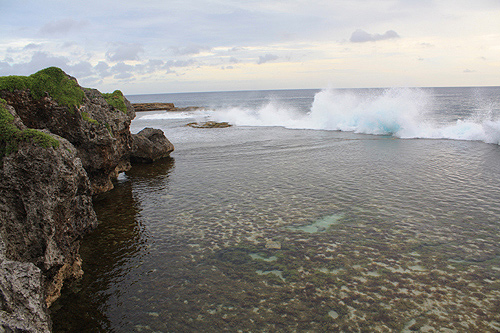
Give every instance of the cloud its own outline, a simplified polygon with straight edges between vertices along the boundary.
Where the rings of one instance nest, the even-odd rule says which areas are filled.
[[[357,30],[353,32],[350,38],[350,42],[356,43],[371,42],[397,38],[401,38],[400,37],[397,32],[393,31],[395,30],[390,30],[386,31],[383,35],[377,34],[371,34],[361,29],[357,29]]]
[[[75,31],[79,30],[88,24],[86,21],[77,21],[73,19],[65,19],[61,20],[50,22],[46,24],[40,28],[39,32],[44,35],[65,34],[71,31]]]
[[[109,65],[103,61],[100,61],[95,67],[94,65],[94,69],[101,78],[112,76],[112,72],[111,74],[109,70],[110,69]]]
[[[474,73],[477,71],[469,69],[466,69],[462,72],[467,73]]]
[[[0,62],[0,75],[21,75],[28,76],[42,69],[53,66],[61,68],[67,73],[78,78],[84,78],[93,75],[93,67],[88,61],[80,61],[72,64],[67,57],[61,56],[57,56],[44,52],[38,51],[34,53],[29,61],[16,63],[11,65],[6,58],[4,62]]]
[[[192,59],[188,59],[190,60],[170,60],[166,62],[165,66],[166,68],[175,67],[188,67],[194,64],[196,62]]]
[[[259,60],[258,60],[257,64],[263,64],[270,61],[277,60],[279,57],[276,55],[271,54],[267,54],[263,56],[259,56]]]
[[[27,51],[32,50],[40,49],[40,45],[38,44],[32,43],[30,43],[26,45],[23,49],[23,51]]]
[[[38,51],[34,53],[29,61],[16,63],[11,65],[6,62],[3,65],[1,69],[2,73],[0,73],[2,75],[30,75],[42,69],[49,67],[54,66],[62,68],[67,68],[67,64],[69,63],[69,59],[65,57],[61,56],[55,56],[42,51]]]
[[[134,43],[116,43],[106,54],[106,58],[111,61],[115,61],[118,62],[130,60],[132,61],[140,59],[139,54],[145,52],[142,46],[138,44]]]
[[[177,47],[172,47],[168,48],[172,51],[173,54],[178,56],[191,55],[195,55],[200,53],[204,51],[209,51],[213,48],[207,46],[193,45],[189,45],[191,46]]]
[[[132,77],[133,77],[134,66],[126,64],[122,62],[121,62],[110,68],[110,72],[114,74],[114,78],[117,79],[128,79]]]

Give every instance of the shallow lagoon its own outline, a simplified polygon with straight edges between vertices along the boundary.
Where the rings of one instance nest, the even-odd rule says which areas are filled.
[[[100,226],[82,242],[85,278],[66,289],[64,297],[53,307],[54,331],[151,332],[247,331],[383,331],[494,331],[500,329],[500,216],[500,152],[498,146],[484,143],[442,140],[405,140],[388,137],[337,132],[241,127],[209,130],[186,128],[172,124],[172,135],[178,143],[173,158],[154,165],[136,167],[120,177],[115,189],[95,200]]]

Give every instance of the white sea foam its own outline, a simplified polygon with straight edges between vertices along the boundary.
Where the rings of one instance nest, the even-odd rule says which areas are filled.
[[[377,94],[369,93],[363,95],[348,91],[326,89],[316,94],[309,112],[305,113],[275,101],[271,101],[259,108],[235,107],[219,110],[212,115],[212,119],[219,121],[226,121],[238,126],[282,126],[287,128],[347,131],[358,133],[378,135],[391,135],[402,138],[439,138],[461,140],[474,140],[498,144],[500,143],[500,117],[495,118],[490,111],[483,109],[467,119],[460,119],[452,123],[444,124],[436,121],[435,115],[431,115],[434,101],[429,93],[421,89],[393,88]]]
[[[210,117],[214,112],[210,110],[197,110],[195,111],[184,111],[180,112],[174,111],[163,111],[156,113],[144,115],[138,118],[142,120],[152,120],[175,119],[199,119],[206,118]]]

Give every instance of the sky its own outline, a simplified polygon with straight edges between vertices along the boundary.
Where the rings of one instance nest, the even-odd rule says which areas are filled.
[[[119,89],[128,94],[247,90],[387,87],[500,86],[500,0],[295,0],[280,1],[270,0],[84,0],[0,0],[0,75],[29,75],[45,67],[56,66],[77,78],[81,86],[96,88],[103,92]]]

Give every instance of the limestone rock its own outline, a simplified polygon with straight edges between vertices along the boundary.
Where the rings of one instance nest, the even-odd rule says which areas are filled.
[[[92,204],[92,194],[90,182],[75,148],[65,139],[45,131],[45,134],[58,140],[59,148],[39,146],[28,140],[18,142],[17,150],[0,158],[0,285],[1,293],[0,324],[9,329],[25,330],[31,332],[47,332],[50,321],[46,309],[59,295],[63,279],[81,276],[81,261],[78,253],[79,247],[79,239],[89,230],[98,224]],[[39,327],[34,329],[31,325]]]
[[[225,128],[233,126],[227,122],[222,122],[208,121],[206,122],[201,123],[193,122],[189,123],[185,126],[187,126],[195,128]]]
[[[133,104],[132,104],[135,110],[135,111],[139,112],[146,111],[156,111],[160,110],[173,111],[177,111],[177,109],[174,105],[173,103],[135,103]]]
[[[158,129],[146,128],[133,136],[133,143],[130,158],[133,163],[151,163],[162,158],[168,157],[173,150],[174,152],[174,145],[167,139],[162,131]]]
[[[40,269],[30,263],[26,263],[4,260],[0,262],[0,330],[3,332],[50,332],[51,328],[51,324],[43,297],[42,276]]]
[[[70,141],[76,148],[83,165],[89,176],[94,194],[100,193],[110,190],[113,186],[111,180],[116,175],[116,171],[123,171],[130,167],[127,163],[132,140],[131,134],[129,129],[131,120],[136,116],[133,107],[123,95],[119,96],[124,107],[119,109],[108,102],[100,92],[94,89],[84,89],[77,84],[76,80],[59,70],[61,73],[57,72],[75,85],[76,90],[80,92],[82,97],[79,105],[67,105],[46,94],[39,98],[33,96],[33,92],[28,89],[0,89],[0,97],[6,100],[8,104],[14,107],[21,120],[27,127],[37,129],[45,129]]]
[[[277,241],[267,241],[265,245],[266,249],[277,249],[277,250],[281,249],[281,243]]]
[[[58,298],[65,279],[81,277],[82,273],[79,251],[79,240],[91,229],[98,225],[92,202],[92,195],[106,191],[113,187],[111,180],[120,172],[130,169],[130,153],[132,146],[132,135],[129,130],[130,122],[135,116],[134,109],[119,90],[109,94],[101,94],[98,90],[81,88],[75,79],[67,75],[58,68],[49,68],[27,77],[0,77],[0,97],[6,101],[0,100],[0,332],[49,332],[51,327],[47,307]],[[147,129],[135,136],[144,147],[136,155],[141,160],[152,161],[169,155],[174,147],[159,130]]]

